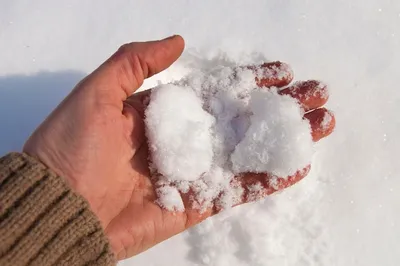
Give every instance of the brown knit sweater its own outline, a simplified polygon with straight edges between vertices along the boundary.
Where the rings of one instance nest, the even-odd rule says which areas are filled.
[[[42,266],[51,265],[116,265],[115,260],[104,232],[97,218],[91,211],[87,202],[80,196],[71,191],[64,180],[33,158],[25,154],[12,153],[0,159],[0,266],[38,265]]]

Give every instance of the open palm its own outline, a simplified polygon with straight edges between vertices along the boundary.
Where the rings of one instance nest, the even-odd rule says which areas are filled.
[[[25,144],[24,152],[36,157],[58,174],[66,179],[74,190],[88,200],[94,213],[98,216],[108,236],[114,252],[119,260],[139,253],[205,219],[219,210],[211,209],[201,213],[191,208],[188,195],[182,195],[186,209],[184,212],[171,212],[161,208],[155,203],[156,193],[148,170],[148,151],[143,118],[149,91],[132,94],[142,85],[145,79],[169,67],[181,54],[184,48],[184,41],[179,35],[159,41],[127,44],[123,46],[109,59],[95,71],[79,83],[71,93],[33,134]],[[315,142],[331,133],[334,126],[334,118],[328,126],[322,126],[323,118],[328,111],[321,107],[326,101],[321,84],[315,81],[297,83],[280,92],[297,98],[307,112],[305,117],[310,120]],[[265,189],[264,196],[289,186],[303,178],[308,173],[309,165],[287,179],[278,179],[278,184],[269,184],[264,174],[248,174],[238,177],[244,188],[255,182],[261,182]],[[267,87],[274,86],[285,87],[291,82],[292,77],[288,74],[287,78],[255,76],[259,86]],[[243,203],[255,199],[244,194]],[[266,69],[280,62],[258,66]]]

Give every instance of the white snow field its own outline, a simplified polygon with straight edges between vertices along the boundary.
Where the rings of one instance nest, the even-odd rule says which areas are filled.
[[[400,263],[400,167],[399,159],[400,141],[400,90],[397,79],[400,69],[400,0],[205,0],[201,1],[187,0],[71,0],[65,1],[43,0],[0,0],[0,154],[21,149],[24,140],[37,125],[61,100],[77,82],[125,42],[162,38],[176,32],[186,39],[186,51],[182,58],[168,70],[146,82],[144,89],[180,78],[191,68],[206,64],[218,66],[228,58],[237,62],[253,62],[265,58],[287,62],[294,68],[296,79],[320,79],[329,84],[331,95],[328,107],[335,112],[337,124],[334,134],[317,145],[310,175],[298,184],[277,195],[270,196],[263,202],[242,206],[212,218],[198,226],[120,264],[153,266],[170,265],[200,265],[233,266],[246,265],[299,266],[308,265],[373,266],[377,265],[394,266]]]

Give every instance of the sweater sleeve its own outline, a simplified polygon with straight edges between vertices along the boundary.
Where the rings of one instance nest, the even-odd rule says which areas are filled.
[[[91,211],[88,203],[80,196],[76,194],[69,188],[64,179],[58,176],[35,159],[25,154],[11,153],[0,159],[0,265],[6,266],[33,265],[45,266],[52,265],[115,265],[116,262],[107,239],[99,221]]]

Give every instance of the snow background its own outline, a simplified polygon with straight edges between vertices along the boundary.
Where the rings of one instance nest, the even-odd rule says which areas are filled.
[[[27,136],[85,74],[91,71],[125,42],[161,38],[174,33],[184,35],[187,45],[187,52],[180,61],[167,71],[146,83],[144,87],[150,87],[160,80],[164,82],[183,76],[185,65],[202,63],[201,58],[212,58],[222,51],[239,61],[247,54],[260,53],[270,58],[284,61],[292,64],[297,79],[319,78],[331,86],[331,99],[328,106],[336,112],[337,130],[330,138],[320,143],[314,160],[312,173],[304,181],[283,193],[268,198],[265,202],[241,207],[209,220],[194,230],[175,237],[132,259],[125,261],[120,265],[226,265],[372,265],[397,265],[400,260],[400,213],[400,181],[396,179],[400,166],[397,161],[400,143],[397,139],[400,129],[400,91],[395,78],[400,69],[400,2],[396,0],[225,0],[214,1],[174,0],[107,1],[83,0],[54,1],[0,0],[0,154],[20,149]]]

